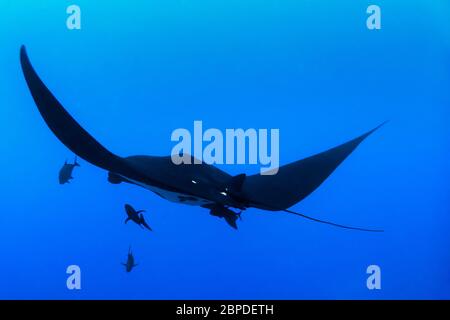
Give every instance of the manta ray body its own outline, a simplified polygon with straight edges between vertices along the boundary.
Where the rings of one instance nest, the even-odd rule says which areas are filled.
[[[49,128],[62,143],[79,157],[96,166],[108,171],[108,181],[115,184],[125,182],[143,187],[170,201],[207,208],[212,215],[224,218],[231,227],[236,227],[236,220],[240,214],[234,212],[231,208],[239,210],[254,208],[271,211],[283,211],[298,215],[311,220],[344,228],[366,231],[382,231],[347,226],[317,219],[289,210],[294,205],[304,199],[320,186],[344,160],[348,157],[363,140],[381,126],[381,125],[354,139],[326,151],[280,167],[276,175],[263,175],[257,174],[248,176],[244,174],[233,176],[213,166],[203,162],[199,164],[174,164],[170,156],[147,156],[143,155],[124,157],[119,156],[109,151],[94,138],[72,117],[55,97],[40,78],[31,64],[24,45],[20,51],[20,61],[25,79],[38,110]]]

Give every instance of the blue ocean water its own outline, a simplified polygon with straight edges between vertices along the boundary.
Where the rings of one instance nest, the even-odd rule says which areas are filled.
[[[449,187],[450,129],[448,125],[450,98],[450,4],[446,1],[353,1],[235,0],[31,1],[0,1],[0,128],[1,132],[0,299],[337,299],[450,298],[450,220]],[[205,128],[280,128],[280,164],[304,158],[349,140],[389,119],[388,124],[367,139],[316,192],[292,208],[314,217],[352,225],[384,228],[385,233],[366,233],[339,229],[309,221],[286,213],[248,209],[236,232],[204,209],[167,202],[151,192],[132,185],[107,183],[107,173],[81,160],[71,184],[58,185],[58,169],[74,155],[55,138],[41,118],[27,88],[19,65],[19,48],[24,43],[36,70],[66,108],[97,139],[118,155],[169,155],[174,144],[169,137],[175,128],[192,128],[194,120],[202,120]],[[147,232],[134,225],[125,225],[124,203],[148,210],[146,217],[155,232]],[[82,30],[66,29],[66,7],[74,3],[82,9]],[[366,29],[366,7],[371,4],[382,7],[382,30]],[[82,269],[82,290],[66,289],[66,268],[74,263]],[[381,267],[382,290],[366,289],[366,267],[373,264]],[[121,265],[131,244],[138,266],[128,274]],[[259,172],[258,166],[220,166],[231,174]]]

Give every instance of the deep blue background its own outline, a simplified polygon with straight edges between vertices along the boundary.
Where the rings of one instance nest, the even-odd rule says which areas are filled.
[[[153,299],[272,298],[294,299],[307,298],[450,298],[450,241],[449,164],[450,6],[446,0],[424,1],[369,1],[228,0],[74,1],[82,8],[82,30],[70,31],[65,26],[67,1],[2,1],[0,5],[0,196],[0,298],[149,298]],[[65,160],[74,156],[50,132],[37,111],[26,86],[18,62],[19,45],[26,44],[31,59],[42,78],[71,113],[92,134],[112,151],[124,156],[139,154],[168,155],[174,143],[170,141],[171,131],[179,127],[192,128],[193,120],[202,120],[206,128],[280,128],[280,163],[284,164],[316,153],[353,138],[387,119],[391,122],[364,142],[320,188],[294,209],[315,217],[353,225],[385,228],[383,235],[349,231],[307,221],[289,214],[247,210],[237,232],[203,209],[170,203],[143,189],[129,185],[110,185],[105,172],[83,161],[72,184],[61,186],[57,183],[58,171]],[[146,232],[133,225],[124,225],[123,204],[127,202],[148,210],[147,219],[156,232]],[[370,32],[365,25],[367,5],[375,3],[382,7],[382,30]],[[67,291],[65,267],[76,263],[82,268],[82,291]],[[377,263],[382,269],[382,291],[369,291],[366,287],[366,266]],[[139,266],[130,274],[125,273],[121,264],[131,243]],[[232,166],[222,168],[233,174],[258,172],[255,166]]]

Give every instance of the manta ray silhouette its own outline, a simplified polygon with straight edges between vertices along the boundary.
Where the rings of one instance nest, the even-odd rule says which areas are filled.
[[[262,175],[258,174],[247,176],[243,174],[234,177],[207,163],[174,165],[170,156],[145,156],[141,155],[125,157],[121,157],[112,153],[104,147],[76,122],[49,90],[37,74],[29,60],[25,47],[21,46],[20,60],[24,76],[32,96],[41,115],[50,129],[61,142],[79,157],[92,164],[108,171],[108,180],[112,183],[131,183],[148,189],[168,200],[180,203],[194,205],[209,209],[211,214],[225,219],[235,229],[238,216],[231,208],[242,210],[253,208],[271,211],[282,211],[301,216],[314,221],[348,229],[377,232],[383,231],[347,226],[313,218],[288,209],[305,198],[323,183],[330,175],[355,149],[361,142],[383,124],[350,141],[318,154],[280,167],[276,175]]]

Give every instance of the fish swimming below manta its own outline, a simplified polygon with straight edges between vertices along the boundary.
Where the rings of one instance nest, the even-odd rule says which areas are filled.
[[[318,219],[288,209],[303,200],[321,185],[346,158],[356,149],[358,145],[383,124],[354,139],[316,155],[281,166],[276,175],[250,175],[242,174],[233,176],[213,166],[203,162],[199,164],[174,164],[169,156],[151,156],[141,155],[122,157],[111,152],[102,145],[83,128],[66,110],[47,87],[38,75],[30,62],[26,49],[23,45],[20,50],[20,62],[26,82],[39,112],[49,128],[62,143],[80,158],[100,168],[108,171],[108,181],[113,184],[126,183],[137,185],[147,189],[167,200],[183,204],[193,205],[208,209],[211,215],[223,218],[233,228],[237,228],[236,222],[241,212],[249,208],[255,208],[268,211],[281,211],[297,215],[310,220],[343,228],[364,231],[379,232],[383,230],[370,229],[348,226]]]
[[[127,256],[127,261],[124,263],[120,263],[124,266],[127,273],[131,272],[134,267],[138,266],[139,265],[135,263],[135,259],[130,246],[129,249]]]
[[[79,167],[80,166],[78,162],[77,163],[77,159],[75,156],[74,163],[71,163],[73,164],[67,162],[67,159],[65,162],[62,168],[60,169],[59,174],[59,183],[61,184],[70,183],[70,179],[71,181],[73,178],[72,173],[75,167]]]

